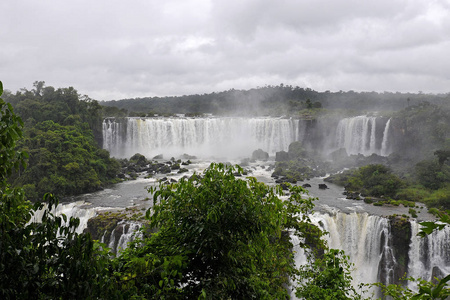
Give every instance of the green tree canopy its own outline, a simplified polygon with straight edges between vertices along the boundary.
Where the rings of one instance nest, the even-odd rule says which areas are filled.
[[[306,238],[311,244],[321,244],[319,230],[311,224],[307,216],[313,205],[310,198],[301,196],[306,192],[300,187],[291,187],[290,196],[283,200],[279,197],[283,194],[280,188],[269,187],[253,178],[246,180],[238,179],[235,174],[242,171],[239,167],[227,167],[221,164],[213,164],[201,175],[195,175],[190,179],[181,179],[179,183],[172,185],[161,184],[158,190],[154,191],[154,205],[147,213],[150,223],[150,228],[158,228],[156,233],[148,234],[149,230],[144,230],[144,238],[129,248],[121,259],[124,265],[124,272],[132,275],[127,277],[145,297],[156,298],[162,295],[171,295],[175,298],[186,298],[193,299],[204,296],[209,299],[270,299],[287,297],[286,287],[289,283],[289,276],[295,275],[292,246],[288,233],[290,229],[302,239]],[[148,266],[144,270],[137,266]]]

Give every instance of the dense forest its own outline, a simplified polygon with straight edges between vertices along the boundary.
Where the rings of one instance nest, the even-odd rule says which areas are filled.
[[[100,189],[106,184],[116,182],[119,165],[117,161],[109,157],[109,153],[101,148],[101,140],[102,108],[97,101],[91,99],[86,96],[80,96],[74,88],[56,88],[49,86],[45,86],[45,82],[35,82],[32,90],[23,89],[14,93],[6,92],[3,98],[12,105],[16,113],[24,121],[23,137],[17,144],[18,150],[28,153],[27,168],[19,170],[10,179],[14,186],[20,186],[24,188],[29,199],[40,199],[47,192],[51,192],[59,196],[64,196],[90,192]]]

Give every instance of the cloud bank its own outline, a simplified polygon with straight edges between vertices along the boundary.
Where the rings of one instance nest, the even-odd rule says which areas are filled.
[[[260,0],[226,1],[201,0],[65,1],[48,0],[44,1],[21,0],[3,2],[0,23],[0,77],[5,87],[13,91],[24,87],[31,88],[33,81],[44,80],[49,85],[60,87],[73,86],[80,92],[100,101],[134,97],[200,94],[231,89],[246,89],[267,85],[287,84],[319,90],[389,91],[439,93],[450,93],[450,0],[387,0],[371,1],[341,0],[282,0],[278,1]]]

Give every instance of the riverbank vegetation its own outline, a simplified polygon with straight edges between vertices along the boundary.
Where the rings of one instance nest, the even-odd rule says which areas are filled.
[[[369,165],[356,169],[349,170],[327,177],[325,181],[331,182],[345,187],[347,195],[351,198],[360,197],[365,198],[372,203],[376,199],[375,203],[402,204],[406,206],[415,201],[425,203],[428,208],[437,208],[443,211],[450,209],[450,164],[445,160],[440,164],[437,157],[433,160],[428,160],[419,162],[412,171],[413,172],[409,178],[401,179],[398,175],[394,174],[390,168],[384,165]]]

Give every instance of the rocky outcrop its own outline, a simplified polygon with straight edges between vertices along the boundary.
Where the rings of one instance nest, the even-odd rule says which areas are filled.
[[[183,161],[180,159],[176,160],[173,158],[167,161],[155,160],[147,160],[144,155],[139,154],[135,154],[128,160],[124,159],[120,161],[122,166],[121,172],[118,177],[125,180],[130,179],[136,179],[139,173],[147,173],[147,178],[157,174],[183,173],[188,171],[188,169],[180,166],[187,166],[191,164],[191,160]],[[159,157],[161,158],[164,156],[160,155]]]
[[[389,242],[393,251],[393,255],[395,258],[395,264],[391,266],[392,277],[394,281],[390,283],[400,284],[399,279],[403,277],[407,273],[408,269],[409,259],[409,255],[411,236],[411,226],[410,222],[407,218],[400,216],[391,216],[389,218],[391,234],[390,235],[390,240]],[[384,276],[379,278],[385,278]]]
[[[279,162],[282,161],[289,161],[289,156],[288,152],[284,151],[278,151],[280,152],[276,152],[276,156],[275,161]]]
[[[254,151],[253,150],[252,156],[252,160],[256,160],[267,161],[269,157],[269,154],[261,149],[259,149]]]
[[[139,230],[145,222],[142,211],[137,208],[129,208],[119,211],[111,211],[103,212],[88,220],[87,226],[85,232],[90,234],[94,240],[98,240],[103,243],[115,253],[119,252],[119,249],[123,249],[127,247],[128,243],[134,239],[135,233]]]
[[[293,160],[301,158],[305,158],[307,154],[306,150],[303,147],[301,143],[302,142],[297,141],[292,143],[291,143],[288,148],[288,156],[290,160]]]

